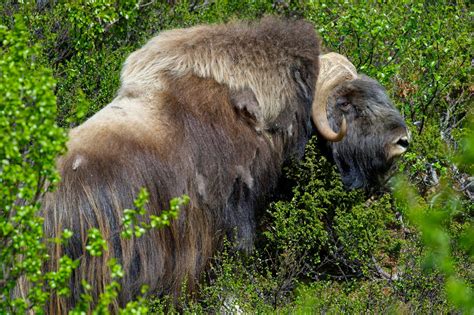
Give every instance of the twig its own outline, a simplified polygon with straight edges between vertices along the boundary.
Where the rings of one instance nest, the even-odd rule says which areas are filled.
[[[377,262],[374,257],[375,256],[371,256],[372,261],[377,272],[381,277],[388,280],[392,280],[394,281],[399,280],[399,275],[398,273],[390,274],[385,271]]]

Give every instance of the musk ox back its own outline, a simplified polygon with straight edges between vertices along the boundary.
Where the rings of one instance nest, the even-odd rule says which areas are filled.
[[[302,157],[306,143],[316,127],[319,133],[332,146],[339,140],[346,150],[334,149],[334,154],[351,158],[351,148],[363,145],[363,136],[353,130],[352,122],[359,118],[339,109],[340,98],[355,102],[353,106],[363,107],[367,99],[352,99],[340,90],[351,91],[347,83],[363,80],[343,56],[329,54],[329,58],[320,58],[320,44],[312,25],[306,22],[267,18],[257,22],[239,22],[223,25],[201,26],[163,32],[127,58],[121,76],[121,86],[115,99],[83,124],[71,131],[67,154],[58,160],[62,180],[56,192],[46,195],[43,205],[45,235],[57,238],[65,228],[75,232],[68,244],[51,246],[50,253],[53,258],[46,269],[55,271],[60,256],[66,255],[81,262],[71,280],[71,297],[52,296],[48,307],[51,313],[63,312],[74,306],[82,291],[81,278],[92,284],[91,294],[95,300],[110,280],[106,261],[113,256],[122,264],[125,274],[117,304],[123,305],[139,293],[141,286],[148,285],[151,292],[179,295],[184,280],[189,290],[194,289],[210,258],[220,246],[224,237],[231,238],[239,250],[252,250],[255,230],[255,213],[264,207],[276,185],[283,165],[287,160]],[[166,209],[171,198],[185,194],[190,197],[190,202],[168,228],[152,230],[139,239],[124,240],[120,238],[121,224],[124,209],[133,207],[133,201],[142,186],[151,194],[146,209],[150,215],[158,215],[161,209]],[[373,171],[385,170],[402,151],[394,153],[394,147],[407,134],[403,121],[390,103],[387,107],[380,107],[375,124],[384,124],[384,112],[391,112],[397,119],[396,132],[384,137],[371,133],[372,142],[389,141],[368,153],[382,156],[381,163],[386,166]],[[90,257],[85,250],[87,231],[94,227],[99,228],[108,243],[109,250],[103,257]],[[341,171],[364,167],[356,163],[342,165],[343,161],[336,156]],[[320,61],[322,70],[318,79]],[[384,174],[372,174],[374,178]]]

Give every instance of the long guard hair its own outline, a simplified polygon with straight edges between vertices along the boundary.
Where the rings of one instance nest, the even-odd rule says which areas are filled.
[[[237,248],[245,251],[252,250],[255,230],[255,213],[263,207],[277,183],[284,162],[294,157],[300,158],[312,130],[310,117],[315,85],[317,79],[320,48],[319,40],[310,23],[269,17],[256,22],[235,22],[223,25],[207,25],[162,32],[127,58],[121,76],[121,86],[115,99],[83,124],[71,131],[67,154],[59,159],[58,164],[62,179],[57,191],[47,194],[43,202],[45,237],[58,237],[65,228],[73,231],[74,235],[66,245],[55,244],[50,247],[51,258],[44,271],[57,270],[59,258],[64,255],[81,261],[70,282],[72,294],[68,297],[52,296],[47,309],[49,313],[63,313],[72,308],[84,291],[80,281],[85,280],[92,286],[90,293],[95,301],[106,285],[111,281],[107,261],[114,256],[122,264],[125,274],[121,282],[122,289],[114,307],[124,304],[139,294],[142,285],[148,285],[151,293],[180,295],[184,281],[188,290],[194,290],[211,257],[220,248],[224,236],[232,238]],[[170,227],[151,231],[141,238],[125,240],[120,237],[123,210],[133,207],[133,201],[142,186],[151,194],[146,208],[149,214],[158,215],[161,209],[166,209],[171,198],[187,194],[191,200]],[[97,227],[107,241],[109,250],[102,257],[92,257],[86,252],[87,230]]]

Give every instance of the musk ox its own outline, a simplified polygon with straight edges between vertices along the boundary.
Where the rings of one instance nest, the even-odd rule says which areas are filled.
[[[223,25],[205,25],[162,32],[128,57],[121,72],[121,86],[114,100],[80,126],[71,130],[67,153],[57,161],[62,180],[57,190],[44,197],[43,208],[45,236],[56,237],[66,228],[75,233],[65,246],[53,245],[50,253],[53,258],[46,270],[56,270],[59,256],[65,255],[81,261],[70,282],[71,297],[52,297],[49,306],[50,312],[59,313],[71,308],[77,301],[82,291],[81,278],[93,285],[91,292],[94,300],[110,280],[106,260],[117,257],[125,272],[117,304],[122,305],[139,293],[141,286],[148,285],[151,292],[179,295],[184,280],[189,291],[194,289],[210,258],[220,246],[224,237],[231,237],[238,249],[248,251],[252,249],[255,232],[255,214],[265,206],[278,181],[283,164],[290,159],[300,159],[310,136],[315,132],[326,142],[347,188],[368,187],[377,183],[383,178],[395,158],[405,151],[409,140],[404,121],[392,104],[383,88],[374,80],[358,74],[352,64],[343,56],[333,53],[320,56],[320,42],[312,24],[304,21],[294,21],[268,17],[256,22],[235,22]],[[152,230],[139,239],[124,240],[119,237],[124,209],[133,207],[133,201],[142,186],[151,194],[146,208],[149,214],[159,214],[161,209],[166,209],[171,198],[185,194],[191,198],[168,229]],[[102,257],[90,257],[85,250],[87,231],[94,227],[99,228],[108,244],[109,251]]]

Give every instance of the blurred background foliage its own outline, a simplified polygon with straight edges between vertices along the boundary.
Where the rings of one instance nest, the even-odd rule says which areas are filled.
[[[335,51],[347,56],[361,72],[379,79],[405,118],[413,135],[412,146],[399,164],[401,175],[373,194],[344,190],[336,170],[321,153],[315,138],[308,144],[305,160],[285,168],[285,178],[275,200],[261,216],[256,250],[251,256],[244,256],[229,249],[216,257],[198,296],[182,298],[177,306],[170,305],[166,297],[149,297],[129,304],[123,313],[178,311],[183,312],[230,312],[363,313],[474,312],[474,228],[473,219],[474,181],[473,82],[472,7],[465,1],[352,1],[230,0],[186,1],[132,0],[3,0],[0,12],[0,310],[12,313],[22,313],[29,309],[40,311],[50,293],[69,294],[64,285],[75,262],[64,259],[58,272],[42,276],[39,268],[46,258],[42,241],[41,218],[36,215],[44,189],[52,189],[59,179],[54,168],[54,158],[64,151],[66,130],[79,124],[112,100],[118,88],[120,69],[126,57],[161,30],[241,19],[254,19],[270,14],[310,20],[322,38],[326,51]],[[9,295],[20,276],[26,276],[37,284],[27,298],[12,300]],[[100,304],[103,312],[117,288],[113,288]],[[111,272],[120,275],[120,268],[114,265]]]

